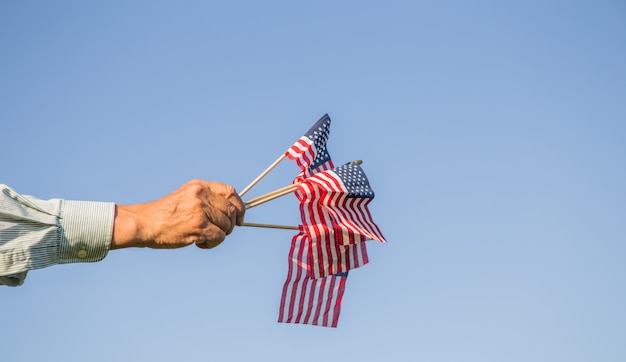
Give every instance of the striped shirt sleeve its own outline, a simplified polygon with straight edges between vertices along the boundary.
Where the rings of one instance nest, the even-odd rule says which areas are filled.
[[[107,255],[112,237],[115,204],[104,202],[77,201],[58,199],[43,200],[30,196],[19,194],[8,186],[0,184],[0,284],[15,286],[23,284],[27,271],[58,264],[100,261]]]

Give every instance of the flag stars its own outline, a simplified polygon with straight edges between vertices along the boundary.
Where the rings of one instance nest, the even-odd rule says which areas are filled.
[[[359,165],[350,163],[339,167],[334,170],[337,175],[343,182],[348,192],[349,197],[359,197],[374,198],[374,192],[370,187],[367,178]]]
[[[310,170],[313,170],[330,161],[330,156],[326,148],[326,144],[329,137],[330,119],[326,114],[303,136],[307,138],[312,142],[312,146],[314,158],[306,167]]]

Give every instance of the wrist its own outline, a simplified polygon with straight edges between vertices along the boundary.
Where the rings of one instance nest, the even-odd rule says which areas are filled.
[[[128,206],[116,205],[112,240],[110,250],[131,247],[141,247],[142,245],[140,217],[137,208],[134,206]]]

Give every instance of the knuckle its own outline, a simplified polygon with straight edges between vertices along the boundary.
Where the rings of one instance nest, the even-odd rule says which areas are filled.
[[[190,193],[195,196],[197,196],[201,194],[203,190],[204,189],[202,185],[197,183],[193,183],[195,184],[188,184],[188,186],[187,188]]]
[[[231,195],[236,194],[236,192],[235,188],[231,185],[229,185],[225,184],[224,186],[225,192],[227,195]]]
[[[205,205],[204,201],[199,198],[194,198],[188,202],[190,202],[190,207],[194,210],[200,210],[204,209],[206,205]]]
[[[190,219],[190,224],[193,229],[201,229],[205,227],[206,225],[206,220],[204,216],[202,215],[193,215]]]

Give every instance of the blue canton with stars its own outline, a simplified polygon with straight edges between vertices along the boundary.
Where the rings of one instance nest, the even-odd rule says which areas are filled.
[[[355,163],[347,163],[347,164],[337,167],[333,170],[343,182],[348,192],[348,197],[353,198],[374,198],[374,193],[365,174],[359,164]]]
[[[330,156],[327,149],[326,144],[329,137],[330,126],[331,120],[327,113],[311,127],[311,128],[304,136],[312,140],[316,151],[316,156],[309,168],[311,171],[330,160]]]

